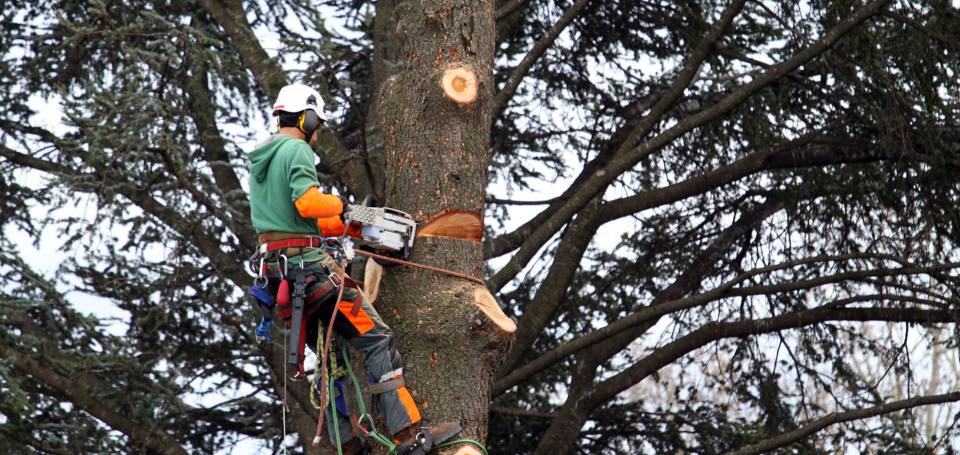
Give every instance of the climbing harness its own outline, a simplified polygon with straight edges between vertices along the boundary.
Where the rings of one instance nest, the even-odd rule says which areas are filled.
[[[360,385],[351,367],[347,350],[343,347],[344,369],[337,368],[335,356],[330,357],[333,329],[345,288],[352,283],[360,291],[349,312],[355,315],[359,312],[363,291],[345,273],[345,266],[355,253],[381,261],[414,267],[465,279],[485,286],[482,278],[367,251],[353,251],[351,241],[344,236],[337,238],[324,238],[307,236],[264,242],[249,262],[256,275],[249,292],[256,300],[261,310],[261,320],[255,332],[258,342],[271,341],[269,331],[273,321],[273,310],[283,320],[288,321],[291,329],[289,338],[284,330],[283,344],[286,349],[283,377],[298,380],[305,377],[303,363],[307,320],[318,307],[306,308],[306,302],[322,301],[324,296],[338,290],[326,332],[319,330],[317,340],[318,365],[314,372],[310,395],[311,403],[320,411],[313,446],[319,445],[325,419],[322,411],[329,405],[333,418],[332,431],[339,455],[342,451],[335,381],[346,373],[353,385],[359,417],[352,421],[356,435],[365,446],[371,440],[385,446],[389,453],[399,455],[422,455],[435,448],[447,447],[456,444],[473,444],[487,454],[486,448],[480,443],[470,439],[444,440],[459,432],[459,427],[435,441],[424,421],[413,441],[399,446],[388,437],[378,432],[365,406]],[[303,254],[318,247],[334,258],[335,265],[332,270],[321,264],[326,269],[327,279],[307,297],[306,289],[316,279],[305,271]],[[280,278],[276,297],[271,297],[267,289],[266,263],[274,263]],[[370,386],[370,391],[376,395],[403,386],[402,379],[387,380]],[[283,404],[283,438],[286,439],[287,383],[284,379]],[[290,271],[288,255],[299,257],[299,266]],[[346,395],[341,387],[341,397],[346,411]],[[287,374],[288,366],[294,367],[292,377]],[[321,391],[318,404],[314,395],[315,391]],[[289,288],[289,280],[293,280],[293,293]]]

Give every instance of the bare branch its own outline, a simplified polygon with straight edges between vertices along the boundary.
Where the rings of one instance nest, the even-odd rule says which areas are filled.
[[[507,17],[515,11],[524,5],[529,1],[527,0],[512,0],[511,2],[498,8],[495,12],[495,20],[499,21]]]
[[[549,419],[554,418],[554,413],[550,412],[531,411],[519,409],[500,407],[495,406],[490,408],[490,411],[495,413],[519,417],[531,417]]]
[[[805,424],[796,430],[773,437],[756,444],[729,453],[729,455],[747,455],[765,453],[797,442],[831,425],[873,417],[915,407],[960,401],[960,392],[952,392],[946,394],[916,397],[887,403],[867,408],[841,412],[835,412]]]
[[[809,310],[794,312],[768,318],[721,323],[709,323],[653,352],[620,373],[600,383],[589,397],[591,404],[595,406],[607,400],[678,358],[709,343],[726,338],[750,336],[806,327],[829,321],[846,322],[854,321],[861,322],[875,321],[913,323],[956,323],[956,316],[949,311],[937,310],[925,310],[906,308],[844,308],[835,304],[831,304]]]
[[[866,253],[834,256],[822,256],[787,262],[742,273],[736,277],[709,291],[682,298],[675,297],[670,300],[643,308],[629,315],[612,322],[606,326],[576,338],[545,353],[537,355],[531,362],[518,368],[511,369],[509,374],[498,380],[493,386],[492,395],[496,396],[513,386],[569,356],[607,340],[624,331],[650,323],[667,314],[697,307],[728,297],[760,295],[776,292],[785,292],[811,288],[848,280],[879,276],[907,275],[933,272],[939,268],[914,267],[895,269],[880,269],[843,273],[820,277],[813,279],[770,286],[756,286],[733,289],[737,285],[756,276],[807,264],[872,258],[887,259],[890,258]],[[932,304],[929,300],[917,303]]]

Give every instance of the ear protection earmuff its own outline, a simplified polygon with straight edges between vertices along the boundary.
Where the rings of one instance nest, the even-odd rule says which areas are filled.
[[[319,127],[322,121],[317,113],[312,110],[303,110],[298,119],[298,129],[306,135],[308,140],[314,131]]]

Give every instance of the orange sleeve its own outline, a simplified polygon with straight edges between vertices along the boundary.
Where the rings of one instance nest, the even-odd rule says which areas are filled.
[[[333,237],[342,235],[344,231],[344,224],[339,217],[331,217],[327,218],[317,218],[317,226],[320,228],[321,232],[324,237]],[[348,236],[356,238],[361,236],[360,227],[354,222],[347,231]]]
[[[310,188],[305,192],[295,201],[295,205],[300,215],[305,218],[327,218],[339,216],[344,210],[343,204],[340,198],[329,194],[322,193],[317,186]]]

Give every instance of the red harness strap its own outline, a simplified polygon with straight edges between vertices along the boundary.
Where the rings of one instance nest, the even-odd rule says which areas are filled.
[[[261,252],[267,252],[291,248],[302,248],[319,247],[323,244],[323,239],[318,237],[306,237],[302,238],[295,238],[272,241],[261,245]]]

